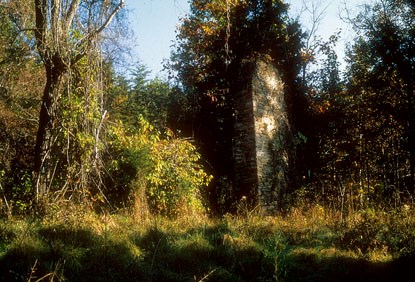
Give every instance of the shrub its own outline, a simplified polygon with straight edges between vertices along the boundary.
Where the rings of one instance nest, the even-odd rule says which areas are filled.
[[[107,169],[111,176],[107,181],[107,198],[114,204],[122,206],[128,198],[146,197],[148,199],[133,199],[147,204],[153,213],[171,216],[175,216],[186,209],[192,211],[202,211],[204,202],[202,198],[203,190],[213,178],[207,174],[199,163],[200,156],[195,147],[187,140],[176,138],[167,130],[166,138],[162,139],[159,132],[143,118],[139,116],[137,129],[129,129],[121,122],[111,127],[111,138],[108,144]]]
[[[148,183],[147,196],[149,201],[150,209],[154,212],[165,215],[175,216],[186,208],[192,211],[200,211],[203,207],[203,200],[201,196],[202,189],[208,185],[212,177],[205,172],[199,163],[200,155],[196,150],[195,146],[188,141],[182,139],[170,138],[172,139],[162,140],[154,144],[151,151],[152,167],[151,171],[147,176]]]
[[[159,140],[158,133],[154,131],[153,127],[143,118],[139,117],[137,121],[138,125],[138,129],[130,128],[120,121],[113,123],[109,128],[109,140],[107,143],[107,148],[105,160],[108,175],[105,180],[106,189],[105,194],[111,203],[116,206],[124,206],[129,197],[133,195],[137,189],[136,184],[141,182],[136,179],[143,178],[149,172],[150,162],[150,150],[152,145]]]

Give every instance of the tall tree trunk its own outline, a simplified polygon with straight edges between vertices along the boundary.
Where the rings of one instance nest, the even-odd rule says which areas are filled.
[[[415,135],[415,96],[413,84],[411,79],[409,79],[407,90],[408,102],[409,100],[408,107],[408,140],[409,162],[409,180],[407,184],[409,187],[411,193],[415,192]]]
[[[39,122],[36,140],[35,150],[34,154],[35,158],[34,168],[35,178],[35,185],[37,200],[47,195],[49,191],[50,183],[52,179],[52,171],[53,162],[51,156],[51,152],[53,144],[53,134],[56,123],[57,110],[59,105],[60,89],[59,85],[65,72],[65,67],[59,57],[55,56],[55,59],[45,60],[46,82],[43,94],[41,108],[39,116]]]
[[[46,80],[39,117],[39,122],[34,155],[34,187],[38,200],[48,195],[55,168],[53,158],[54,136],[58,114],[60,94],[60,84],[68,69],[72,67],[81,59],[86,56],[87,52],[94,46],[90,44],[110,24],[112,20],[124,5],[124,0],[119,0],[118,5],[109,1],[94,2],[99,9],[95,9],[91,6],[86,11],[81,9],[83,3],[89,1],[75,0],[70,0],[63,2],[59,0],[34,0],[35,26],[34,33],[38,52],[43,62],[46,73]],[[101,15],[97,21],[91,18],[86,31],[79,19],[76,19],[80,11],[89,14],[99,10]],[[81,38],[73,38],[72,30],[78,30]]]

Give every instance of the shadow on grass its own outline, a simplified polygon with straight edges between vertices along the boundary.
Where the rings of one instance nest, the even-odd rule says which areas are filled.
[[[181,232],[166,231],[153,227],[142,233],[138,231],[125,234],[97,234],[87,229],[71,229],[62,225],[51,227],[39,227],[27,237],[17,236],[5,236],[1,245],[6,247],[0,250],[0,281],[33,281],[53,273],[56,281],[161,281],[206,281],[312,281],[412,281],[415,276],[415,256],[407,256],[388,263],[375,263],[334,254],[306,252],[292,246],[287,246],[278,250],[276,241],[285,239],[277,236],[273,239],[255,240],[233,234],[232,229],[222,222],[208,227],[196,228]],[[51,281],[49,278],[42,281]]]
[[[342,282],[357,282],[361,281],[368,282],[377,282],[414,281],[415,273],[415,256],[406,256],[390,262],[370,262],[364,259],[356,259],[345,257],[320,257],[314,254],[295,253],[297,254],[288,254],[280,270],[282,281],[290,281],[294,282],[298,281],[323,282],[333,282],[337,281]]]
[[[239,246],[235,243],[224,244],[223,239],[231,233],[229,229],[221,223],[212,227],[197,229],[193,229],[179,236],[161,231],[155,228],[150,230],[143,235],[134,239],[134,242],[144,251],[145,255],[141,265],[145,265],[147,276],[145,281],[199,281],[203,279],[206,281],[271,281],[273,274],[273,265],[267,269],[269,265],[260,249],[253,246]]]
[[[78,229],[74,230],[61,225],[50,227],[36,227],[26,236],[17,236],[3,241],[5,247],[0,254],[0,281],[34,281],[45,276],[45,281],[49,281],[53,274],[55,282],[60,280],[71,281],[199,281],[205,277],[205,281],[268,281],[272,276],[272,269],[264,268],[267,264],[261,251],[253,246],[224,245],[223,237],[231,232],[225,225],[219,224],[214,227],[190,230],[179,234],[162,231],[156,228],[150,228],[144,233],[132,233],[119,239],[113,234],[107,235],[103,234],[99,235],[87,229]]]
[[[112,240],[98,235],[87,229],[78,229],[74,230],[61,225],[52,227],[38,228],[36,233],[24,237],[18,236],[4,248],[0,254],[0,281],[116,281],[139,281],[142,276],[138,262],[138,257],[125,241]]]

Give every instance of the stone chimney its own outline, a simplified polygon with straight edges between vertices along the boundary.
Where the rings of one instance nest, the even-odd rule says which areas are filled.
[[[279,72],[275,66],[263,59],[258,59],[253,66],[250,76],[246,80],[246,85],[234,98],[235,117],[233,143],[235,196],[239,198],[246,197],[262,207],[268,213],[275,213],[280,206],[285,191],[289,191],[290,179],[290,160],[293,156],[292,131],[287,112],[287,107],[285,98],[284,85]]]

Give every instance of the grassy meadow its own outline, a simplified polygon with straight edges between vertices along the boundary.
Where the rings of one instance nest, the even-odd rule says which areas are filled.
[[[262,216],[256,211],[241,212],[237,215],[226,215],[220,218],[210,218],[204,215],[188,213],[174,219],[152,216],[140,209],[134,209],[113,214],[99,214],[86,207],[75,206],[68,204],[51,209],[40,219],[21,218],[10,216],[0,221],[0,281],[7,281],[411,281],[399,277],[414,277],[415,267],[415,207],[406,205],[402,208],[387,211],[371,210],[349,213],[342,223],[338,213],[329,211],[318,205],[293,208],[284,215],[274,216]]]

